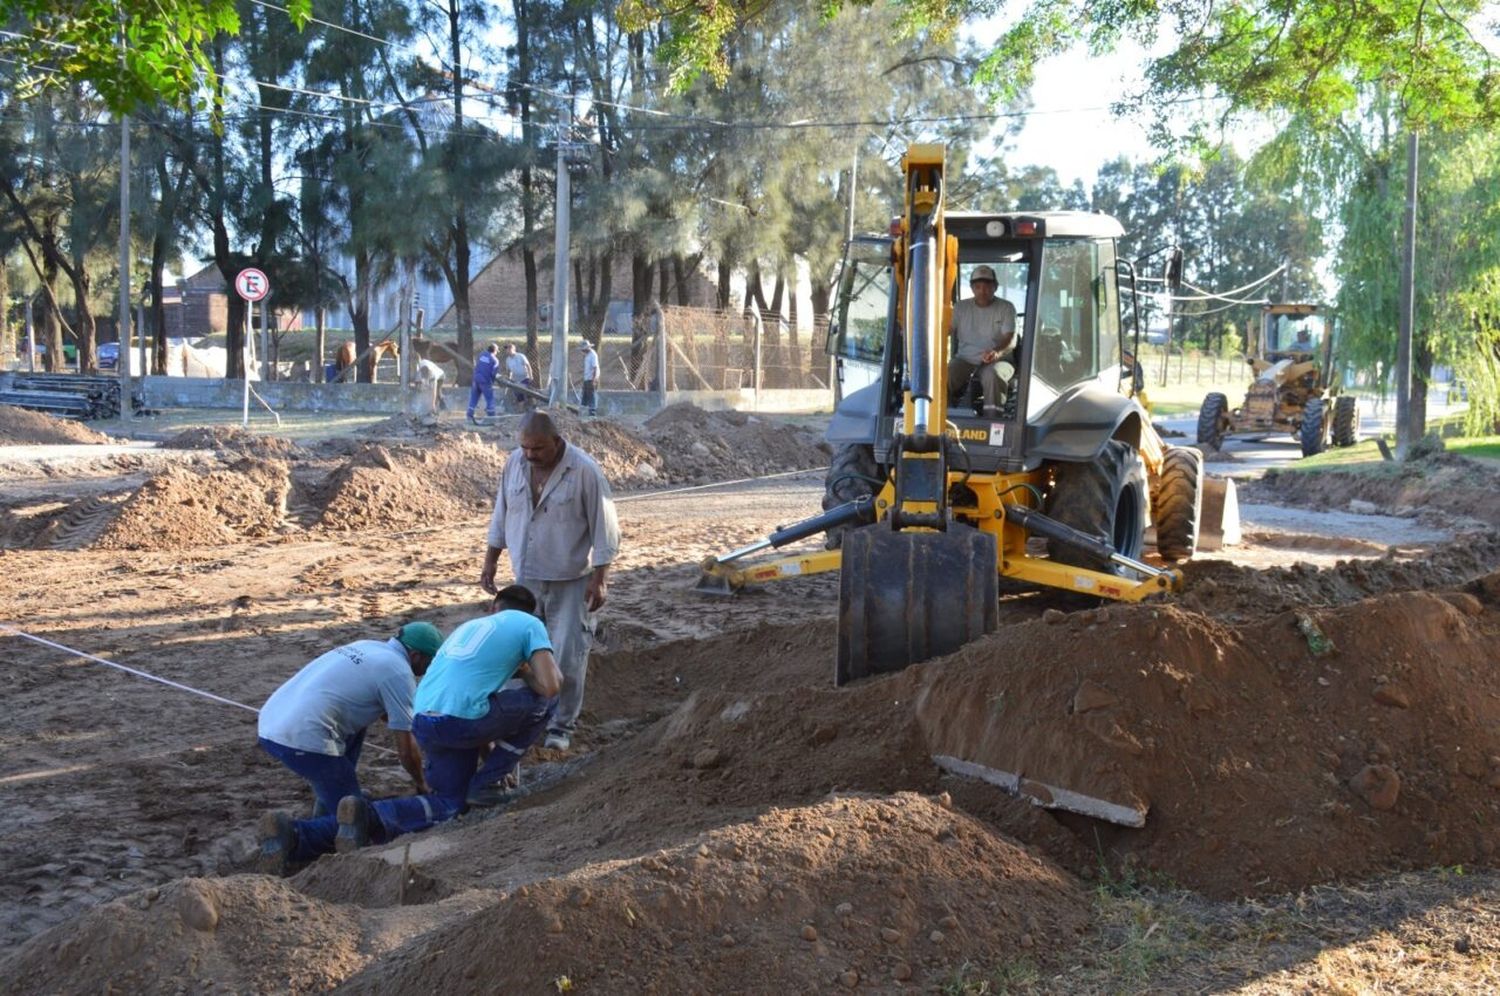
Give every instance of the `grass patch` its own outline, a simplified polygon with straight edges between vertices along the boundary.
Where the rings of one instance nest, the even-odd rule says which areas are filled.
[[[1237,383],[1170,383],[1164,387],[1148,383],[1145,392],[1150,401],[1152,414],[1157,417],[1191,414],[1199,410],[1206,394],[1213,392],[1223,393],[1231,399],[1231,406],[1242,403],[1247,382]]]
[[[1445,439],[1445,444],[1448,451],[1467,457],[1496,460],[1500,460],[1500,435],[1487,435],[1483,436],[1452,439]]]
[[[1042,975],[1036,963],[1026,957],[1002,963],[995,967],[983,969],[969,962],[961,964],[939,990],[946,996],[1001,996],[1005,994],[1025,994],[1042,992]]]

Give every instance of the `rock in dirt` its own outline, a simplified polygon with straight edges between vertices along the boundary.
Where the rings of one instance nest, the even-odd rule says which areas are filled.
[[[1378,688],[1373,695],[1374,700],[1383,705],[1401,709],[1409,709],[1411,705],[1410,695],[1398,686],[1386,684]]]
[[[716,747],[706,747],[695,753],[692,759],[692,766],[699,770],[710,770],[720,766],[724,759],[723,751]]]
[[[220,914],[215,894],[208,885],[200,880],[192,879],[184,883],[176,898],[176,909],[183,923],[192,929],[204,932],[213,932],[219,923]]]
[[[1401,785],[1399,776],[1392,766],[1382,764],[1368,765],[1359,771],[1350,781],[1350,789],[1375,810],[1386,811],[1393,809],[1398,799]]]

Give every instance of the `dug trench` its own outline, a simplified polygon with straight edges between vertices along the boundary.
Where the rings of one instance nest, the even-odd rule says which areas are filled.
[[[1009,613],[1007,626],[951,656],[836,690],[829,685],[832,625],[778,624],[600,654],[590,676],[588,736],[574,756],[540,752],[535,771],[569,762],[568,776],[503,810],[478,810],[441,829],[349,856],[324,859],[287,881],[246,874],[181,879],[122,895],[29,940],[0,965],[0,992],[197,989],[207,980],[241,991],[461,992],[503,978],[506,991],[683,992],[937,989],[961,965],[1015,955],[1056,967],[1088,936],[1087,878],[1150,875],[1211,897],[1262,896],[1435,865],[1492,867],[1500,796],[1500,541],[1493,536],[1408,561],[1387,558],[1316,570],[1250,571],[1217,561],[1194,565],[1195,593],[1175,603]],[[930,758],[955,753],[1145,810],[1146,826],[1135,831],[1053,813],[1005,797],[992,786],[942,774]]]

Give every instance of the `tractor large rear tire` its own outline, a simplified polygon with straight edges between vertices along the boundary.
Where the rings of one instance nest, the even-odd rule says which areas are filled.
[[[1311,398],[1305,406],[1299,433],[1299,438],[1303,457],[1316,455],[1327,449],[1329,422],[1327,415],[1326,400],[1322,398]]]
[[[1184,447],[1167,447],[1161,472],[1152,482],[1151,512],[1156,532],[1156,547],[1161,557],[1168,560],[1187,560],[1193,556],[1197,548],[1204,490],[1203,481],[1202,454],[1195,449]]]
[[[1354,445],[1359,440],[1360,413],[1358,399],[1352,395],[1341,395],[1335,398],[1334,404],[1332,438],[1336,447],[1346,447]]]
[[[1055,486],[1047,504],[1047,515],[1088,535],[1106,538],[1117,553],[1139,560],[1143,549],[1147,509],[1146,473],[1140,456],[1130,444],[1110,439],[1095,461],[1084,463],[1059,463],[1055,465]],[[1126,569],[1109,561],[1102,562],[1073,548],[1048,541],[1050,558],[1061,563],[1126,576]]]
[[[1200,410],[1197,428],[1197,442],[1214,450],[1221,450],[1224,441],[1225,427],[1228,420],[1228,399],[1224,394],[1215,392],[1206,395]]]
[[[824,510],[877,493],[885,476],[876,462],[872,446],[865,444],[845,444],[836,451],[825,478],[825,493],[821,503]],[[825,536],[825,549],[838,549],[846,532],[855,526],[846,525],[830,529]]]

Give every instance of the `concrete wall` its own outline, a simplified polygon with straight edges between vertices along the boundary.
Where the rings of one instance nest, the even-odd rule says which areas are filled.
[[[369,412],[399,412],[409,400],[412,412],[422,409],[418,391],[404,393],[397,384],[317,384],[287,381],[253,383],[254,390],[273,408],[298,411]],[[827,390],[763,390],[758,395],[751,389],[721,391],[668,391],[666,403],[690,402],[704,409],[754,411],[769,413],[802,413],[828,411],[832,409],[832,393]],[[160,408],[240,408],[243,397],[242,380],[152,376],[146,378],[144,392],[148,406]],[[601,414],[649,414],[661,408],[662,398],[655,392],[601,391],[599,397]],[[468,390],[454,387],[443,392],[450,409],[461,413],[467,404]]]

